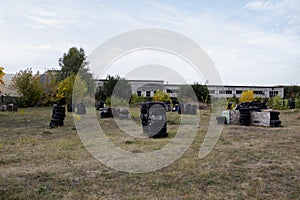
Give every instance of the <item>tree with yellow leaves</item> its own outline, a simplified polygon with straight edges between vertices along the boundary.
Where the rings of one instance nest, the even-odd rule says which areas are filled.
[[[157,90],[154,95],[153,97],[153,101],[166,102],[171,102],[171,100],[169,94],[161,90]]]
[[[243,94],[242,92],[240,99],[239,97],[239,101],[240,103],[245,102],[252,102],[254,99],[254,92],[251,90],[245,90],[247,91],[243,91]]]
[[[2,67],[0,67],[0,84],[3,84],[4,85],[3,77],[5,74],[3,70],[5,69]]]

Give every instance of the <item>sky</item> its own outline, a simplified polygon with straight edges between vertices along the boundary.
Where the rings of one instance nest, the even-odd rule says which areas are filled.
[[[200,0],[190,1],[181,0],[143,1],[133,0],[129,1],[73,0],[1,0],[0,9],[0,66],[4,67],[6,73],[14,73],[30,67],[35,71],[44,72],[46,68],[59,68],[58,60],[69,48],[74,46],[83,48],[88,56],[100,45],[114,36],[132,30],[144,28],[160,28],[177,32],[184,35],[199,44],[213,62],[218,71],[224,84],[239,85],[300,85],[300,0],[228,0],[224,1],[210,0],[204,1]],[[127,59],[126,65],[130,65],[130,60],[142,59],[146,57],[151,57],[155,60],[160,60],[155,57],[157,52],[140,52],[130,55],[131,59]],[[114,72],[122,74],[121,64],[115,66]],[[149,63],[145,61],[144,65],[154,64],[161,65],[161,63]],[[199,82],[205,81],[203,77]],[[185,78],[189,78],[188,72]]]

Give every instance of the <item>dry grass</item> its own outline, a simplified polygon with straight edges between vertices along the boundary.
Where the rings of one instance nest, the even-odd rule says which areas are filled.
[[[81,143],[74,126],[72,117],[68,116],[65,121],[65,126],[53,129],[48,129],[51,112],[51,108],[31,108],[24,109],[25,113],[14,113],[8,112],[0,113],[0,172],[0,199],[7,199],[161,199],[300,199],[300,122],[299,113],[291,111],[282,111],[280,117],[282,121],[283,127],[277,128],[249,127],[229,125],[225,126],[222,134],[216,146],[210,154],[203,159],[198,159],[198,152],[206,132],[209,116],[208,111],[201,111],[201,124],[198,129],[198,133],[193,143],[183,156],[171,165],[156,172],[141,174],[132,174],[116,171],[101,164],[90,155]],[[160,139],[149,139],[137,140],[120,133],[112,119],[106,119],[100,122],[106,129],[109,137],[124,149],[144,152],[159,148],[168,142],[170,138]],[[173,113],[169,113],[168,119],[171,138],[175,134],[178,127],[178,117]],[[138,124],[138,111],[133,110],[134,118]]]

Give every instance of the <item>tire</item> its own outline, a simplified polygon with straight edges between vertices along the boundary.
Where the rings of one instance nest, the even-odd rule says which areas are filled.
[[[55,106],[54,108],[53,106],[53,111],[61,112],[65,113],[66,110],[65,107],[61,107]]]

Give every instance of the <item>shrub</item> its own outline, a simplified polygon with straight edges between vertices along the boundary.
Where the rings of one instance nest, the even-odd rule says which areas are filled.
[[[146,99],[142,96],[138,96],[137,94],[133,94],[131,97],[130,102],[132,104],[141,103],[139,102],[144,102],[145,100]]]
[[[153,101],[166,102],[171,102],[171,100],[168,93],[164,92],[161,90],[157,90],[153,97]]]
[[[245,90],[247,91],[243,91],[243,92],[240,98],[239,97],[239,102],[252,102],[254,99],[254,92],[251,90]]]

